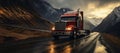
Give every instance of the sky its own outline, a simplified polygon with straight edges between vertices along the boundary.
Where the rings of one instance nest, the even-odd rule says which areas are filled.
[[[89,18],[104,18],[116,7],[120,6],[120,0],[47,0],[53,7],[58,8],[70,8],[74,10],[77,10],[79,7],[83,12],[84,10],[84,15]]]

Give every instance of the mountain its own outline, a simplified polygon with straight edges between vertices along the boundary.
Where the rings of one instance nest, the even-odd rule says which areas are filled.
[[[0,0],[0,23],[5,25],[20,26],[25,28],[29,28],[42,29],[49,29],[50,23],[50,22],[43,18],[43,16],[39,14],[35,11],[33,6],[31,5],[36,2],[31,2],[34,0],[5,0],[7,1],[4,0]],[[43,0],[39,0],[41,1]]]
[[[95,27],[95,25],[91,22],[90,21],[88,18],[84,18],[84,29],[89,30],[93,30]]]
[[[42,11],[40,15],[39,13],[41,12],[38,13],[36,9],[35,11],[35,7],[32,6],[33,2],[34,4],[36,3],[32,0],[0,0],[0,38],[2,37],[3,40],[5,38],[6,41],[6,37],[11,37],[15,39],[15,40],[18,39],[24,39],[36,37],[41,37],[42,35],[46,36],[44,35],[48,35],[50,34],[46,31],[43,32],[42,30],[51,30],[51,29],[53,25],[54,24],[46,19],[48,18],[43,16],[45,15],[42,15]],[[43,2],[43,0],[41,0],[39,1]],[[1,38],[0,41],[1,43]],[[39,0],[37,0],[35,0],[37,1]],[[41,9],[43,9],[42,7]]]
[[[102,22],[103,18],[88,18],[88,19],[92,24],[96,26],[100,24]]]
[[[52,7],[49,3],[43,0],[28,0],[28,2],[33,10],[34,10],[40,15],[41,15],[48,20],[55,22],[53,21],[58,20],[58,16],[60,16],[60,15],[56,10],[56,9]]]
[[[67,8],[62,8],[58,9],[53,7],[54,6],[50,6],[52,5],[47,2],[48,1],[42,0],[27,0],[29,1],[28,4],[30,4],[31,8],[36,11],[39,15],[41,15],[48,20],[54,22],[58,20],[61,14],[62,14],[68,11],[71,11],[71,9]]]
[[[119,29],[120,25],[120,6],[118,7],[117,7],[104,19],[101,24],[97,26],[94,30],[95,31],[101,32],[114,34],[119,35],[120,35],[119,30],[120,32],[120,27]]]

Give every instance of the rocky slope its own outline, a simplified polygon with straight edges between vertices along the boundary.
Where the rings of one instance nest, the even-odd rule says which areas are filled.
[[[119,30],[120,32],[120,27],[119,29],[120,25],[120,6],[118,7],[117,7],[104,19],[101,24],[97,26],[94,30],[95,31],[101,32],[112,33],[119,35],[120,35]]]
[[[42,29],[49,29],[50,23],[50,22],[44,19],[42,15],[38,14],[33,8],[35,8],[30,5],[33,3],[29,3],[33,1],[31,0],[9,0],[3,1],[5,0],[0,0],[0,24],[7,25],[18,26],[27,28]]]
[[[8,37],[12,38],[10,37],[17,39],[24,39],[36,37],[42,37],[43,34],[45,36],[49,34],[47,31],[44,32],[40,30],[51,30],[51,28],[53,25],[53,23],[52,23],[46,19],[44,17],[42,14],[37,13],[37,10],[33,9],[36,8],[31,5],[36,2],[31,2],[34,0],[0,0],[0,37],[3,41],[3,37]],[[41,2],[43,1],[41,0],[40,0]],[[39,0],[35,0],[37,1]]]

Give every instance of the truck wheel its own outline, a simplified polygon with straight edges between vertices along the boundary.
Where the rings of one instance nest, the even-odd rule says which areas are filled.
[[[59,36],[53,36],[54,40],[58,40],[59,38]]]

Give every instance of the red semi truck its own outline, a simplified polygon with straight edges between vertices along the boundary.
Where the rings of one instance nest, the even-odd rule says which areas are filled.
[[[52,29],[52,35],[54,39],[59,39],[60,36],[69,36],[69,38],[77,38],[85,36],[90,34],[90,31],[88,30],[84,30],[83,27],[84,26],[83,23],[84,22],[83,15],[83,11],[78,11],[80,10],[76,11],[67,12],[62,15],[61,16],[59,21],[55,22],[55,25]]]

